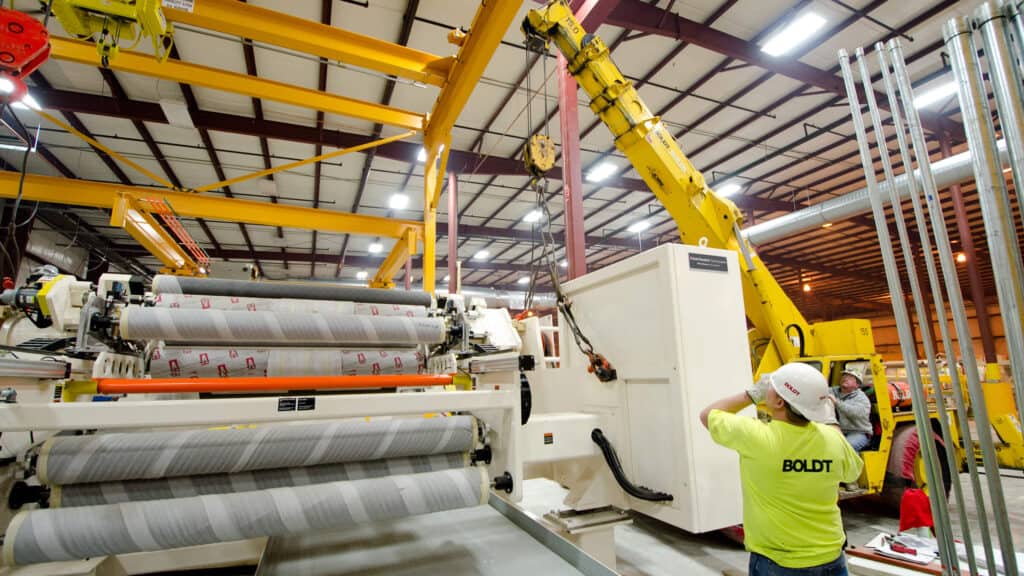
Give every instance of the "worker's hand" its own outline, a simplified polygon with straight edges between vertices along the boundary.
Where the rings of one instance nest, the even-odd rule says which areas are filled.
[[[833,405],[836,405],[838,402],[837,398],[834,396],[830,394],[827,396]]]
[[[754,404],[759,404],[765,401],[768,389],[770,385],[770,379],[768,374],[764,374],[755,382],[753,386],[746,391],[747,395]]]

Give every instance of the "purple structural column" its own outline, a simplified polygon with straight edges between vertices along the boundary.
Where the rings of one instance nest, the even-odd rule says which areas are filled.
[[[577,98],[577,83],[567,69],[565,57],[558,53],[558,79],[560,130],[561,131],[563,182],[566,258],[568,262],[568,278],[572,279],[586,274],[585,244],[582,199],[583,193],[580,154],[580,137]]]
[[[449,278],[448,287],[449,292],[456,292],[458,289],[458,276],[457,272],[458,259],[457,255],[458,241],[458,188],[457,177],[455,173],[449,173],[448,178],[448,256],[448,274]]]
[[[982,282],[977,262],[977,257],[972,234],[966,213],[962,192],[959,184],[954,184],[949,187],[956,218],[956,222],[961,242],[961,250],[966,258],[966,266],[969,292],[975,308],[979,333],[986,362],[991,364],[997,361],[996,350]],[[945,158],[953,155],[948,136],[942,135],[939,139],[941,154]]]

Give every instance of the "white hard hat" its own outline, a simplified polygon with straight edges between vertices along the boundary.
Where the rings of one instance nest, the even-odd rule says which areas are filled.
[[[771,384],[776,393],[781,397],[797,412],[809,420],[822,423],[831,424],[836,422],[835,413],[833,406],[829,399],[828,385],[822,373],[815,368],[799,361],[786,364],[769,374]]]

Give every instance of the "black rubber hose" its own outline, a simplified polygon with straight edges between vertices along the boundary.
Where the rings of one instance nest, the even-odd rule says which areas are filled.
[[[634,485],[625,475],[620,461],[615,450],[599,428],[595,428],[592,432],[591,437],[601,450],[607,463],[620,487],[629,495],[642,500],[651,501],[673,501],[673,495],[662,492],[655,491],[643,486]]]
[[[805,336],[803,330],[798,324],[794,323],[787,326],[784,331],[787,336],[788,336],[790,328],[796,328],[799,336],[799,357],[806,357],[805,348]]]

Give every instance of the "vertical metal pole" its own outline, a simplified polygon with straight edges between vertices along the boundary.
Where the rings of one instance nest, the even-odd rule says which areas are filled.
[[[1017,56],[1018,66],[1024,66],[1024,2],[1017,0],[1010,0],[1004,3],[1004,8],[1010,20],[1009,27],[1013,37],[1012,45]],[[1020,72],[1024,75],[1024,69]]]
[[[406,259],[405,265],[404,286],[404,290],[408,291],[411,289],[412,275],[412,258],[410,257]]]
[[[930,166],[926,161],[922,166],[922,178],[932,217],[932,224],[936,237],[945,280],[957,332],[957,338],[962,348],[961,360],[963,364],[977,430],[991,503],[1004,563],[1007,569],[1016,572],[1016,559],[1007,517],[1006,508],[985,397],[979,379],[977,363],[961,293],[958,276],[948,240],[944,217]],[[950,42],[953,37],[943,33],[953,61],[954,75],[961,87],[961,107],[971,152],[971,160],[974,165],[991,158],[978,141],[981,137],[976,108],[970,111],[964,105],[962,75],[955,72],[966,67],[967,56],[976,54],[969,36],[970,30],[969,24],[965,29],[967,36],[959,36],[966,43],[967,51],[963,42]],[[913,105],[913,94],[900,43],[891,41],[889,45],[901,91],[906,103],[915,152],[919,159],[928,157],[927,147],[917,112]],[[947,23],[946,28],[958,35],[957,31],[966,22],[954,20]],[[980,193],[986,179],[983,175],[976,181]],[[1000,170],[998,155],[995,151],[996,171]],[[991,117],[985,112],[986,120]]]
[[[572,279],[586,274],[585,243],[582,200],[583,190],[581,168],[577,89],[577,82],[568,70],[565,58],[559,52],[558,57],[558,70],[559,110],[562,156],[566,256],[568,263],[568,278]]]
[[[948,447],[946,464],[952,480],[952,486],[959,511],[961,532],[968,550],[973,548],[962,488],[958,480],[959,467],[955,463],[955,443],[950,428],[946,398],[939,379],[939,372],[936,360],[934,335],[932,330],[931,315],[918,278],[918,266],[914,259],[914,248],[910,242],[900,197],[895,187],[895,179],[888,147],[885,143],[884,127],[871,84],[871,76],[865,60],[863,48],[857,48],[856,55],[876,140],[879,144],[879,152],[904,261],[918,320],[920,335],[930,375],[943,442]],[[931,256],[931,245],[926,231],[920,238],[922,254],[931,280],[936,277],[934,263]],[[973,551],[967,556],[972,574],[978,572]],[[944,509],[946,516],[944,521],[953,529],[945,501],[942,497],[940,509]],[[942,479],[941,465],[936,457],[936,477]],[[941,496],[945,496],[944,485],[932,486],[932,492],[938,488]],[[930,434],[925,438],[919,438],[920,442],[934,442],[934,437]],[[903,166],[912,165],[907,157]],[[953,569],[960,570],[958,561]],[[891,107],[899,108],[894,101]]]
[[[839,60],[847,93],[874,219],[898,331],[901,349],[910,383],[915,421],[920,442],[920,453],[924,459],[927,482],[932,488],[929,492],[929,499],[938,538],[939,548],[945,573],[952,574],[958,572],[957,554],[949,529],[948,511],[945,504],[943,489],[933,489],[942,485],[941,473],[937,474],[936,456],[928,414],[925,393],[918,367],[918,357],[915,343],[912,336],[913,332],[904,300],[902,286],[876,178],[855,82],[851,71],[848,53],[844,50],[839,50]],[[872,90],[870,84],[865,86],[866,91]]]
[[[455,293],[456,280],[458,273],[457,267],[458,255],[458,183],[456,174],[449,172],[448,183],[448,273],[449,278],[448,287],[449,293]]]
[[[975,174],[982,215],[985,225],[993,272],[1006,338],[1017,401],[1018,413],[1024,415],[1024,324],[1021,314],[1024,309],[1024,276],[1014,220],[996,146],[995,132],[969,21],[965,18],[955,18],[946,23],[943,29],[944,40],[950,54],[953,72],[958,84],[959,99]]]
[[[949,330],[944,299],[935,264],[928,230],[917,185],[917,178],[908,178],[907,183],[918,233],[922,243],[922,257],[925,261],[929,287],[936,312],[942,343],[951,367],[950,374],[952,393],[961,435],[963,439],[976,509],[988,566],[995,565],[983,493],[977,471],[967,409],[955,360],[956,356]],[[939,380],[939,374],[931,352],[926,352],[929,356],[929,366],[937,399],[941,399],[940,420],[947,453],[947,461],[957,502],[960,524],[971,574],[978,574],[978,569],[973,544],[973,536],[966,515],[966,507],[959,478],[959,467],[956,456],[957,444],[952,438],[946,416],[946,399]],[[913,161],[910,155],[898,99],[889,71],[887,53],[882,43],[876,43],[876,49],[904,168],[907,174],[913,175]],[[934,186],[934,181],[930,181],[930,159],[926,156],[918,158],[922,180]],[[944,227],[941,233],[936,232],[937,251],[946,252],[946,259],[952,260]],[[894,208],[902,219],[899,196],[890,177],[890,193]],[[941,205],[936,194],[930,194],[929,214],[937,208],[941,213]],[[968,351],[973,359],[973,345],[969,340],[963,350]],[[908,109],[912,109],[912,101],[903,100]],[[917,114],[915,109],[908,116]]]
[[[960,248],[967,260],[965,264],[968,281],[968,285],[974,305],[985,361],[989,364],[996,364],[998,360],[992,330],[991,320],[985,302],[984,288],[978,267],[978,259],[973,236],[967,217],[961,188],[959,184],[953,184],[949,188],[957,225],[957,229],[960,236]],[[939,136],[940,150],[944,159],[953,155],[949,137],[944,134]]]
[[[1024,193],[1021,189],[1024,184],[1024,92],[1021,87],[1021,79],[1005,34],[1005,19],[1003,10],[987,1],[975,10],[976,24],[983,39],[990,80],[994,94],[1004,139],[1007,144],[1011,168],[1019,205],[1024,207]],[[1008,344],[1015,340],[1018,346],[1009,346],[1011,368],[1017,367],[1013,372],[1018,412],[1024,418],[1024,328],[1019,316],[1004,316],[1003,320],[1006,327]],[[1006,200],[1008,240],[1012,240],[1014,250],[1009,251],[1011,256],[1016,258],[1017,270],[1015,289],[1018,314],[1024,311],[1024,271],[1021,267],[1021,256],[1016,236],[1016,221],[1013,217],[1008,196]],[[1009,337],[1011,331],[1015,333],[1012,341]]]
[[[1024,193],[1020,189],[1024,182],[1024,92],[1021,87],[1021,79],[1006,35],[1007,21],[1004,10],[992,2],[985,2],[975,10],[975,24],[983,39],[986,59],[990,80],[996,103],[1003,135],[1008,147],[1010,163],[1018,199],[1024,199]]]

